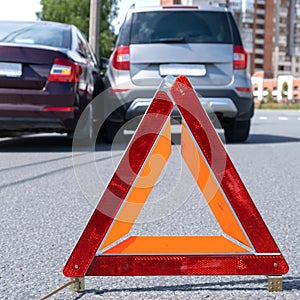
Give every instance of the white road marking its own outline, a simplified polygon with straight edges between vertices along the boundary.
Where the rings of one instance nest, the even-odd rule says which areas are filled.
[[[288,117],[285,117],[281,116],[277,118],[280,120],[284,120],[282,121],[288,120]]]
[[[269,118],[265,116],[261,116],[261,117],[258,118],[262,120],[267,120]]]

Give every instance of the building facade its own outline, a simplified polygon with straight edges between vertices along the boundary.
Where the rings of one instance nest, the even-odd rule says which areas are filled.
[[[264,71],[265,78],[276,78],[279,76],[291,75],[298,78],[300,74],[300,0],[255,0],[253,8],[253,49],[251,56],[250,73],[253,74],[260,71]]]
[[[257,104],[263,101],[268,102],[271,100],[271,102],[284,102],[286,101],[290,103],[299,103],[300,99],[300,78],[296,78],[291,75],[280,75],[276,78],[265,78],[264,72],[258,72],[253,75],[252,80],[254,100]]]
[[[181,4],[181,0],[160,0],[160,5],[170,5]]]

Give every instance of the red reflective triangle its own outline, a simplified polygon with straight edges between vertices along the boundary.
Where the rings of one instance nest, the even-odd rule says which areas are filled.
[[[63,270],[64,275],[68,277],[103,276],[172,275],[280,275],[287,273],[288,266],[252,200],[190,83],[186,77],[179,76],[169,90],[173,102],[166,92],[158,91],[153,100],[96,208]],[[160,151],[164,145],[169,145],[161,137],[163,133],[168,135],[168,121],[175,102],[183,120],[182,145],[182,154],[200,189],[206,197],[211,197],[209,205],[224,232],[224,236],[216,237],[131,237],[96,256],[99,247],[105,248],[105,241],[112,228],[120,228],[126,232],[131,229],[118,224],[118,215],[126,210],[126,197],[132,193],[132,188],[146,167],[151,151]],[[201,178],[206,176],[213,186],[217,187],[214,195],[208,195],[206,187],[202,185]],[[167,254],[163,252],[161,247],[155,244],[165,244],[169,246]],[[141,194],[145,201],[151,189]],[[110,243],[118,239],[117,235],[110,238]],[[168,146],[164,158],[168,158]]]

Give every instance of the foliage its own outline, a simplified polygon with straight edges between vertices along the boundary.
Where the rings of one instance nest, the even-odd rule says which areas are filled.
[[[116,35],[115,35],[113,26],[111,25],[113,20],[117,17],[118,13],[118,0],[101,0],[100,17],[100,40],[101,56],[105,57],[109,57],[113,49],[114,45],[116,41]]]
[[[82,33],[88,38],[89,30],[90,0],[41,0],[40,2],[42,6],[42,11],[37,13],[38,18],[42,20],[72,24],[79,28]],[[109,57],[114,45],[116,38],[112,24],[113,19],[116,18],[118,10],[118,0],[101,0],[100,15],[100,56]]]
[[[287,98],[288,90],[288,83],[286,82],[284,82],[282,86],[282,96],[283,98]]]
[[[292,104],[289,105],[289,104],[283,102],[279,103],[266,103],[266,102],[262,100],[260,103],[255,105],[255,108],[258,109],[287,109],[300,110],[300,102],[296,102]]]
[[[270,88],[267,89],[267,94],[265,98],[266,102],[269,103],[273,103],[274,102],[274,98],[272,94],[272,92]]]

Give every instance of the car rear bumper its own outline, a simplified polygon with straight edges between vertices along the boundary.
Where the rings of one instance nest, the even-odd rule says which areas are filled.
[[[44,107],[28,105],[5,105],[1,104],[0,107],[0,130],[20,131],[43,132],[43,131],[50,132],[56,132],[69,131],[73,129],[75,125],[74,116],[74,107],[62,107],[58,108],[56,107],[51,112],[51,108],[47,111]]]
[[[0,128],[1,130],[14,131],[58,131],[62,130],[66,128],[65,124],[59,119],[39,118],[10,117],[0,117],[0,122],[1,124]]]

